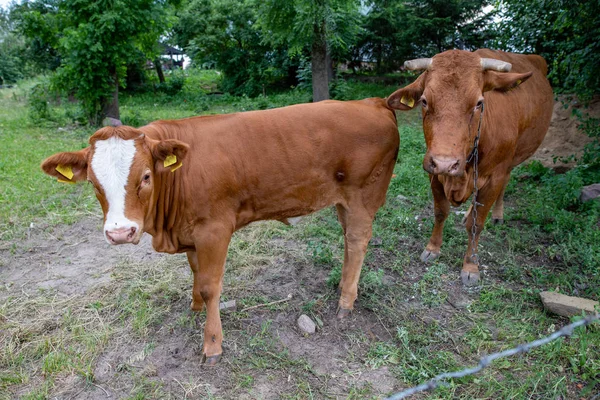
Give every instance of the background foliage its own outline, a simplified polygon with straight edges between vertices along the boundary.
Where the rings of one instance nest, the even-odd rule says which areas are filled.
[[[60,98],[77,99],[81,107],[74,120],[98,124],[106,114],[119,118],[118,91],[160,92],[174,97],[185,85],[182,73],[166,71],[166,81],[152,66],[160,63],[157,57],[163,44],[176,45],[187,53],[196,68],[217,70],[220,75],[219,84],[212,92],[254,97],[295,87],[312,90],[314,101],[326,98],[348,99],[347,79],[371,79],[398,85],[412,78],[401,70],[405,60],[434,54],[452,48],[472,50],[483,47],[542,55],[548,62],[550,79],[556,91],[575,95],[585,103],[600,91],[600,3],[582,0],[300,0],[282,2],[271,0],[33,0],[13,4],[9,10],[0,11],[0,78],[6,84],[41,73],[52,75],[51,83],[33,93],[33,110],[39,110],[41,119],[49,119],[47,104]],[[582,160],[586,169],[582,174],[596,179],[600,174],[600,156],[597,121],[588,119],[583,112],[580,116],[583,128],[594,139]]]
[[[581,0],[498,0],[297,0],[285,2],[250,0],[96,0],[92,1],[34,0],[13,5],[0,13],[0,74],[8,83],[41,72],[60,71],[61,88],[77,96],[90,116],[101,112],[117,81],[123,90],[128,82],[125,77],[135,75],[137,82],[154,86],[153,70],[143,67],[148,60],[153,60],[159,52],[158,41],[183,48],[197,67],[218,69],[223,75],[220,90],[236,95],[255,96],[297,85],[299,66],[310,71],[315,41],[324,40],[328,57],[328,82],[336,78],[333,68],[343,66],[356,74],[375,73],[379,75],[397,72],[405,60],[434,54],[452,48],[472,50],[481,47],[491,47],[511,51],[539,53],[548,60],[552,82],[557,90],[576,94],[588,101],[600,89],[600,3]]]
[[[581,0],[500,0],[496,6],[501,19],[496,25],[495,39],[489,43],[493,46],[504,50],[540,54],[548,61],[550,69],[550,77],[555,88],[568,93],[575,93],[585,100],[589,100],[593,94],[600,92],[600,2]]]

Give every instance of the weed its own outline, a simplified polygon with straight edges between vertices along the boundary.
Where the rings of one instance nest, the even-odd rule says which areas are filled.
[[[444,304],[448,296],[444,289],[444,282],[446,282],[449,276],[449,270],[448,266],[440,262],[436,262],[429,267],[428,267],[426,272],[418,282],[414,284],[415,289],[420,295],[424,304],[432,307]]]

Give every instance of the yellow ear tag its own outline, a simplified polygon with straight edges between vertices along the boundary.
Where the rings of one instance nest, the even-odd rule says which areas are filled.
[[[171,172],[174,172],[182,166],[182,162],[180,162],[180,163],[176,165],[171,168]]]
[[[411,108],[414,106],[414,99],[412,98],[408,98],[405,96],[403,96],[400,101],[403,104]]]
[[[177,161],[177,159],[175,155],[171,154],[164,159],[164,167],[167,167],[172,165],[176,163]]]
[[[58,178],[57,181],[63,183],[74,184],[77,183],[72,181],[61,179],[62,178]]]
[[[68,179],[70,180],[73,178],[74,174],[72,171],[72,170],[71,166],[60,165],[60,163],[55,169],[57,171]]]
[[[522,81],[520,79],[516,81],[516,84],[517,86],[521,84]]]

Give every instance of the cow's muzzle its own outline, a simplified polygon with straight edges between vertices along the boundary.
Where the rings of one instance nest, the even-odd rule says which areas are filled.
[[[453,157],[438,157],[427,154],[426,155],[423,162],[423,168],[429,173],[434,175],[457,176],[462,176],[464,173],[464,161],[461,159]]]
[[[112,231],[106,230],[105,233],[106,237],[110,244],[116,245],[119,244],[132,243],[137,244],[139,241],[139,235],[137,235],[137,227],[131,227],[129,228],[120,228]]]

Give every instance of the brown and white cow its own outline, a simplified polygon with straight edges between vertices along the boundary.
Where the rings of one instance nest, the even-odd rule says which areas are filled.
[[[277,220],[287,223],[289,219],[309,214],[335,204],[344,234],[345,246],[338,314],[340,319],[353,310],[360,271],[371,235],[373,217],[384,202],[399,148],[399,137],[394,113],[381,98],[346,102],[330,101],[292,106],[270,110],[154,122],[138,129],[126,126],[102,128],[90,137],[88,147],[80,151],[55,154],[41,163],[44,172],[61,180],[71,182],[87,180],[92,183],[104,214],[104,235],[109,244],[138,243],[144,231],[152,235],[154,250],[170,253],[186,252],[194,276],[191,309],[200,311],[206,304],[207,312],[203,351],[207,363],[216,364],[222,353],[222,333],[219,306],[227,249],[233,232],[256,220]]]
[[[425,70],[413,83],[393,93],[388,99],[388,106],[400,110],[411,110],[419,103],[422,109],[423,127],[427,148],[422,167],[430,174],[431,188],[434,199],[435,221],[432,235],[421,257],[422,261],[427,262],[439,257],[444,223],[448,215],[450,204],[457,206],[467,201],[474,190],[474,176],[477,171],[478,203],[474,233],[472,206],[466,216],[466,226],[469,237],[469,247],[465,255],[461,275],[464,284],[475,284],[479,279],[479,270],[475,256],[479,238],[487,216],[493,204],[493,222],[503,222],[503,196],[512,169],[532,155],[543,140],[549,125],[553,107],[553,92],[546,77],[547,67],[544,59],[536,55],[523,55],[483,49],[474,52],[451,50],[438,54],[432,58],[407,61],[405,67],[414,70]],[[477,155],[473,151],[481,117],[481,126]]]

